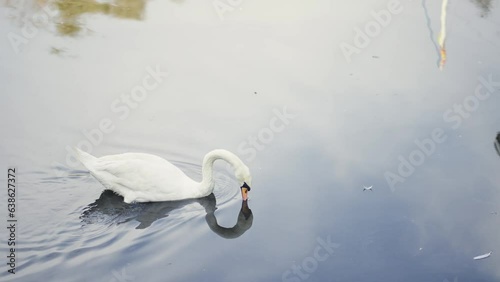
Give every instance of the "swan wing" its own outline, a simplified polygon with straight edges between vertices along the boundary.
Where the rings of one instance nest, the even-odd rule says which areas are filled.
[[[176,200],[188,197],[191,192],[190,187],[194,187],[196,182],[184,174],[179,168],[162,158],[153,155],[137,153],[127,153],[125,154],[106,156],[98,158],[86,165],[94,177],[100,181],[105,187],[116,192],[124,197],[126,202],[137,201],[157,201]]]

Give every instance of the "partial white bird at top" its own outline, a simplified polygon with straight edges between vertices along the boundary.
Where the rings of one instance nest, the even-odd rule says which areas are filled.
[[[363,191],[367,190],[372,191],[373,191],[372,186],[373,188],[373,185],[368,187],[364,186],[362,187],[364,187]]]

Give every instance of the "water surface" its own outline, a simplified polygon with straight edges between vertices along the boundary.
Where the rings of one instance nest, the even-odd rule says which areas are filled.
[[[19,7],[9,1],[1,3],[0,78],[2,87],[0,161],[5,172],[9,166],[17,168],[17,274],[10,274],[4,261],[0,277],[1,281],[439,281],[499,281],[500,159],[493,144],[500,127],[500,67],[500,16],[497,1],[451,1],[447,10],[447,62],[442,71],[438,69],[439,53],[434,44],[440,29],[441,4],[436,1],[399,1],[398,11],[362,48],[356,45],[356,29],[364,30],[391,1],[372,0],[362,4],[343,1],[302,1],[244,2],[221,13],[212,2],[178,1],[28,1]],[[97,156],[127,152],[145,152],[167,158],[193,178],[201,181],[201,162],[205,153],[219,147],[235,152],[250,168],[254,179],[248,207],[242,205],[236,180],[223,162],[216,165],[217,186],[211,198],[178,202],[124,204],[120,197],[108,192],[72,158],[69,149],[77,145]],[[0,249],[6,261],[8,234],[4,228]],[[342,43],[356,47],[358,52],[346,57]],[[407,160],[413,166],[401,174],[397,169]],[[473,257],[492,251],[491,257],[476,262]],[[1,200],[0,209],[7,219],[7,201]],[[26,36],[23,31],[32,24],[37,28]],[[388,174],[400,177],[391,186]],[[4,172],[0,182],[5,184],[8,176]],[[363,186],[373,186],[373,191],[363,191]]]

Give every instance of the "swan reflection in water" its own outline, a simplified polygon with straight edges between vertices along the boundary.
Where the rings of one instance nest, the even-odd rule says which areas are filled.
[[[120,224],[135,220],[140,223],[135,229],[144,229],[148,227],[156,220],[167,217],[173,211],[193,203],[199,203],[205,210],[206,214],[205,219],[210,229],[215,233],[224,238],[229,239],[237,238],[247,231],[252,226],[253,218],[252,210],[248,207],[248,201],[242,201],[242,205],[237,218],[237,222],[232,228],[223,227],[219,225],[215,216],[216,204],[216,199],[213,193],[208,196],[201,198],[178,201],[160,202],[155,202],[128,204],[124,202],[122,197],[109,190],[105,190],[96,201],[88,205],[81,214],[80,218],[84,224]]]

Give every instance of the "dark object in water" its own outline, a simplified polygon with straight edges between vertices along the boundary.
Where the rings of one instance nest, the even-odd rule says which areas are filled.
[[[215,196],[213,193],[208,196],[202,198],[174,201],[134,203],[130,204],[125,203],[122,196],[116,194],[110,190],[104,190],[101,194],[99,198],[85,208],[80,216],[81,221],[84,225],[93,224],[100,224],[104,225],[115,224],[120,224],[135,220],[140,223],[134,229],[146,229],[159,219],[168,217],[170,213],[187,205],[197,202],[205,209],[206,214],[205,218],[208,225],[211,230],[222,238],[230,239],[237,238],[251,228],[253,221],[253,215],[251,210],[248,206],[248,201],[242,201],[242,205],[237,218],[237,222],[232,228],[227,228],[219,225],[216,218],[215,213],[217,209]]]
[[[494,145],[498,155],[500,156],[500,132],[498,132],[495,140]]]

